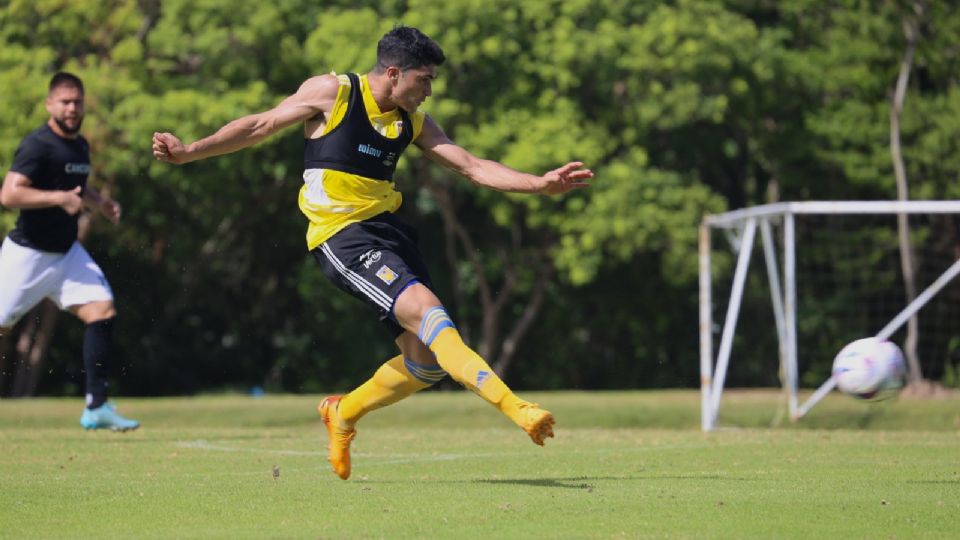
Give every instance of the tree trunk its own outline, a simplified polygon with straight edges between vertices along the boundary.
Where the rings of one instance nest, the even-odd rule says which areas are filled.
[[[515,353],[518,345],[532,326],[542,309],[545,299],[547,286],[552,274],[552,269],[547,263],[546,270],[538,277],[530,300],[526,305],[520,318],[504,341],[500,353],[492,366],[497,375],[503,378],[515,357]]]
[[[514,360],[516,348],[534,322],[543,306],[547,280],[551,270],[547,261],[537,272],[540,276],[520,318],[512,324],[507,333],[507,338],[501,341],[501,330],[503,326],[503,313],[517,287],[519,271],[527,262],[515,255],[521,252],[522,243],[521,226],[516,223],[512,229],[509,249],[501,249],[497,255],[503,263],[503,278],[498,287],[492,284],[486,275],[481,255],[472,236],[459,220],[455,201],[447,186],[433,179],[428,172],[424,171],[419,175],[425,180],[425,186],[433,195],[444,223],[446,259],[452,272],[457,272],[463,256],[474,271],[477,286],[481,315],[480,336],[474,336],[478,354],[489,362],[499,376],[503,378]],[[453,281],[454,297],[462,306],[467,300],[455,274]],[[467,333],[462,330],[465,341],[470,342]],[[464,322],[464,327],[469,333],[469,326]]]
[[[915,2],[914,7],[917,18],[906,16],[903,22],[903,28],[906,41],[906,47],[902,61],[894,93],[891,100],[890,129],[891,152],[896,180],[897,196],[898,201],[906,201],[909,197],[906,173],[901,150],[900,127],[900,119],[918,39],[918,18],[922,16],[924,9],[923,2]],[[908,214],[898,214],[898,233],[900,248],[900,257],[907,304],[911,303],[916,297],[916,287],[915,266],[910,237]],[[907,358],[911,382],[917,382],[923,379],[922,369],[917,354],[918,326],[918,318],[915,313],[908,321],[907,333],[903,349]]]
[[[14,365],[13,361],[15,354],[14,348],[13,348],[15,328],[11,328],[9,332],[0,338],[0,396],[7,396],[7,389],[9,381],[13,373]]]
[[[52,340],[56,323],[59,317],[59,310],[53,302],[45,299],[26,315],[26,324],[22,325],[16,344],[16,370],[12,387],[10,393],[11,397],[29,397],[34,395],[42,372],[43,363]]]

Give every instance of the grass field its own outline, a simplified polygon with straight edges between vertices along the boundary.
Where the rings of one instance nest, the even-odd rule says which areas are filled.
[[[709,434],[699,432],[699,394],[693,391],[528,394],[557,414],[557,438],[540,448],[475,396],[462,392],[429,392],[372,414],[362,421],[354,447],[354,477],[342,482],[329,469],[325,456],[325,436],[315,414],[316,396],[221,396],[169,399],[123,399],[119,409],[145,425],[134,433],[84,432],[77,423],[81,401],[44,399],[0,402],[0,538],[458,538],[959,538],[960,530],[960,400],[910,401],[868,405],[832,394],[800,424],[779,424],[776,393],[755,391],[725,395],[721,423],[728,428]]]

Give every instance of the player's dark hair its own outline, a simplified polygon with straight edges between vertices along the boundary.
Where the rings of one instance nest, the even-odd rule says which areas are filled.
[[[72,73],[64,72],[57,72],[51,79],[49,85],[48,92],[52,93],[54,89],[63,86],[69,86],[78,88],[82,94],[85,91],[81,79]]]
[[[417,68],[428,65],[441,66],[445,60],[445,55],[438,44],[419,30],[415,28],[403,26],[396,26],[381,38],[377,47],[377,63],[375,67],[376,72],[381,73],[390,66],[394,66],[402,70]]]

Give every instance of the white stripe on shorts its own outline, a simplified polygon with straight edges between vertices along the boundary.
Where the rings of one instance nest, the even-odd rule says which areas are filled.
[[[342,275],[350,282],[375,303],[385,310],[389,312],[392,306],[393,301],[388,295],[369,282],[362,276],[346,267],[334,254],[326,242],[320,246],[324,254],[337,270]]]

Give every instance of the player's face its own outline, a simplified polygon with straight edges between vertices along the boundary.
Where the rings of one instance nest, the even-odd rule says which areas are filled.
[[[415,112],[419,107],[432,93],[432,83],[436,76],[436,66],[431,65],[400,71],[399,76],[396,80],[393,94],[397,105],[409,113]]]
[[[65,134],[70,135],[76,134],[80,129],[84,115],[84,93],[78,88],[71,85],[61,85],[54,88],[49,94],[46,100],[46,108],[51,117]]]

